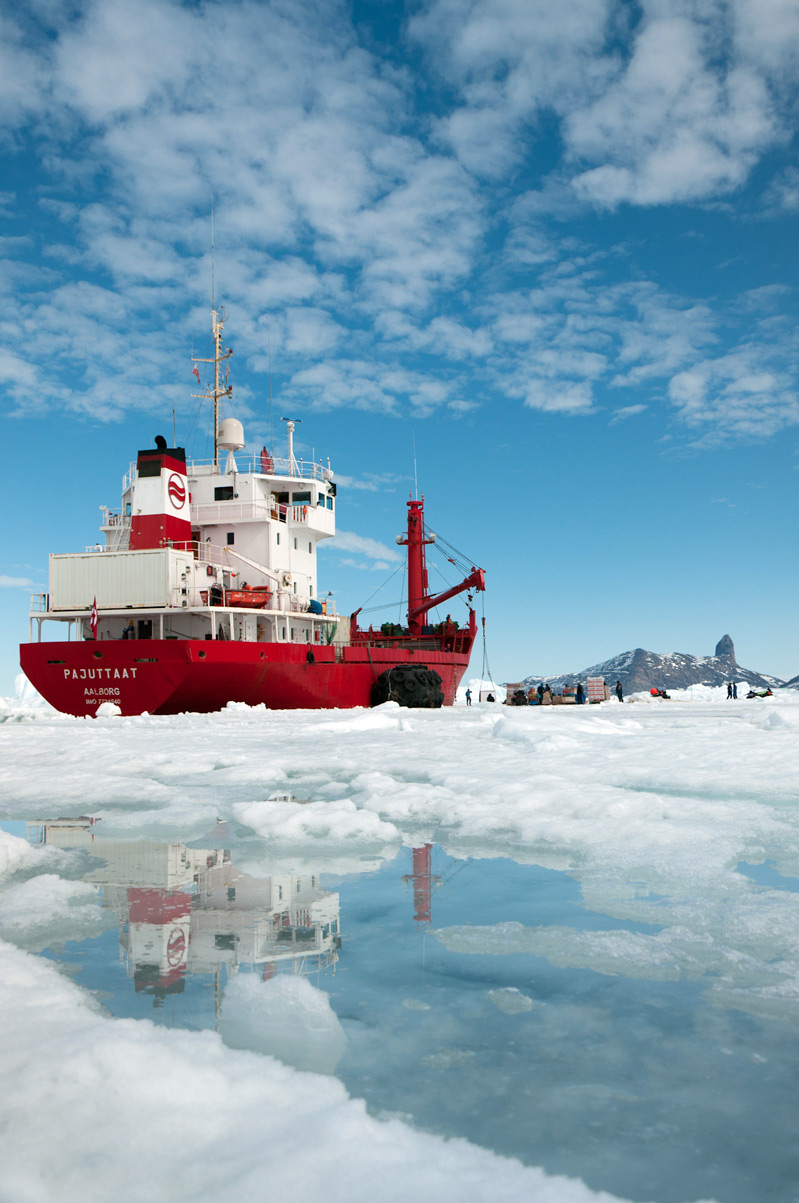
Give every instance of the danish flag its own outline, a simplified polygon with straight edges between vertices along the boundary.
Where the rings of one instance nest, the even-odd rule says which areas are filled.
[[[193,369],[193,373],[195,376],[199,384],[201,384],[199,371],[197,366],[195,365]]]
[[[92,608],[90,622],[93,640],[94,638],[96,641],[97,635],[98,616],[96,596],[95,595]]]

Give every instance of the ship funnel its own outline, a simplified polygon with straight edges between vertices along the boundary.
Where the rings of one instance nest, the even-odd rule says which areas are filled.
[[[166,448],[165,440],[159,435],[156,449],[139,450],[132,506],[132,515],[129,546],[132,551],[160,547],[170,544],[174,546],[190,546],[191,534],[190,502],[184,448]]]
[[[220,449],[231,451],[241,451],[245,446],[242,422],[232,418],[226,418],[219,425],[218,445]]]

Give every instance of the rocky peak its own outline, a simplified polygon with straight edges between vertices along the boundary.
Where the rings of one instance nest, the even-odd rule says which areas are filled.
[[[696,656],[684,653],[657,654],[641,648],[628,651],[599,664],[593,665],[579,673],[564,674],[546,678],[554,689],[593,677],[602,677],[612,686],[617,679],[621,681],[625,694],[648,690],[653,687],[664,689],[684,689],[694,685],[724,686],[731,680],[737,681],[739,688],[745,684],[758,689],[767,687],[776,688],[784,682],[743,668],[736,663],[733,640],[725,634],[717,644],[714,657]],[[525,678],[524,687],[536,686],[542,678],[533,676]],[[799,686],[799,676],[789,684]]]
[[[719,641],[716,646],[714,655],[718,658],[728,658],[734,664],[736,663],[734,645],[733,641],[729,634],[725,634]]]

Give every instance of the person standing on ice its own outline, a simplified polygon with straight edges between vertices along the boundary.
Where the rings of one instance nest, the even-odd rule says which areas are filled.
[[[737,682],[732,682],[732,694],[733,700],[737,700]]]
[[[467,707],[470,707],[472,703],[472,694],[470,688],[467,687],[465,693],[466,703]]]
[[[727,682],[727,700],[731,700],[733,697],[733,686],[732,682]]]
[[[575,702],[578,706],[584,704],[584,691],[582,683],[578,682],[576,687],[575,694]]]
[[[617,679],[615,688],[615,692],[619,702],[623,704],[623,690],[622,683]]]

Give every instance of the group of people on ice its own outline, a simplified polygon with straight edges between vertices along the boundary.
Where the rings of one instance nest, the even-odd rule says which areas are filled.
[[[550,683],[540,682],[536,687],[532,687],[525,693],[524,689],[518,688],[508,694],[505,704],[517,706],[536,705],[546,706],[564,702],[579,705],[585,704],[587,700],[586,690],[582,683],[578,682],[574,685],[564,685],[560,694],[554,694]],[[619,703],[624,701],[622,683],[618,679],[614,691]],[[467,690],[467,706],[471,700],[469,690]],[[606,686],[605,695],[606,699],[608,695]]]
[[[774,696],[770,687],[763,689],[757,690],[752,687],[746,695],[747,700],[757,698],[764,698]],[[727,687],[727,700],[737,700],[738,696],[737,687],[737,682],[728,682]]]
[[[540,682],[536,687],[531,687],[527,692],[521,687],[507,693],[505,705],[520,706],[550,705],[566,702],[581,705],[587,701],[586,692],[580,681],[573,686],[565,684],[560,695],[554,693],[549,683]],[[759,690],[751,689],[746,695],[746,699],[773,697],[771,687]],[[652,687],[649,692],[653,698],[671,700],[669,693],[661,687]],[[727,700],[734,700],[738,699],[737,682],[727,682]],[[624,693],[621,681],[617,680],[613,691],[619,702],[624,702]],[[468,687],[465,694],[467,707],[472,704],[472,691]],[[489,694],[485,700],[495,702],[494,694]],[[608,698],[608,687],[605,685],[605,698]]]

